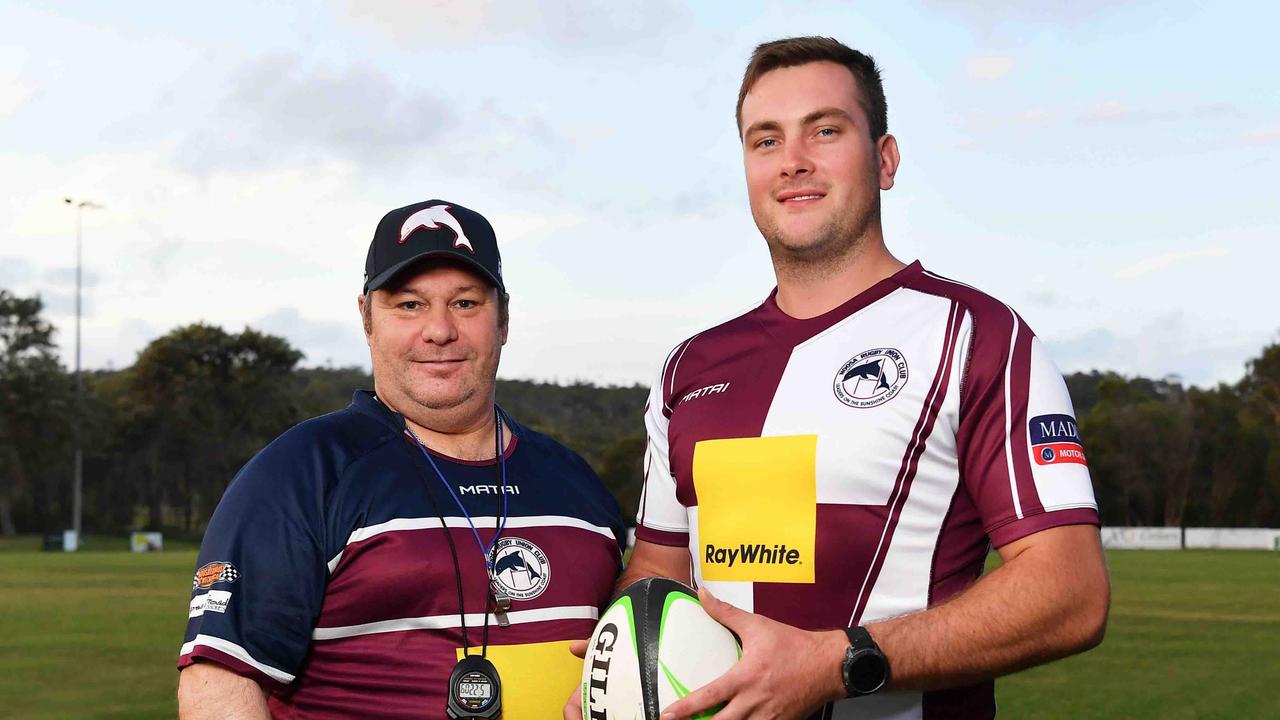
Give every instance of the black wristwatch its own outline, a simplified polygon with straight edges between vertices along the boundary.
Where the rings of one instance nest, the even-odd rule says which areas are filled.
[[[844,629],[851,644],[842,663],[842,678],[848,697],[858,697],[876,693],[885,687],[889,678],[889,665],[887,659],[865,628],[860,626]]]

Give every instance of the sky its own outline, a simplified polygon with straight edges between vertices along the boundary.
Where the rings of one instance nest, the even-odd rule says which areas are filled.
[[[498,232],[513,309],[500,377],[619,384],[652,383],[668,350],[685,337],[758,304],[775,284],[765,245],[750,219],[733,111],[742,71],[755,44],[791,35],[828,34],[875,57],[883,69],[890,125],[904,157],[893,189],[883,196],[885,239],[895,256],[983,289],[1019,310],[1064,372],[1099,369],[1202,385],[1237,381],[1265,345],[1280,341],[1280,181],[1280,91],[1275,80],[1278,6],[1266,3],[924,0],[888,3],[826,3],[798,9],[784,3],[552,2],[338,0],[309,3],[42,3],[0,2],[0,288],[43,298],[68,367],[74,362],[75,210],[63,198],[101,204],[83,211],[83,364],[89,368],[126,368],[148,342],[180,325],[205,321],[235,332],[247,326],[286,337],[313,366],[369,365],[356,305],[368,241],[385,211],[424,199],[443,198],[485,213]]]

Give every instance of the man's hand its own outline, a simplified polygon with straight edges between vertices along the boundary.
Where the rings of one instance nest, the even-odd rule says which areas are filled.
[[[571,694],[563,710],[563,714],[564,720],[582,720],[581,693],[580,688],[576,688]],[[571,642],[569,648],[571,653],[580,659],[584,659],[588,644],[588,640],[576,640]]]
[[[751,720],[805,718],[825,702],[845,697],[840,668],[849,641],[843,631],[809,632],[744,611],[719,600],[702,587],[698,596],[709,615],[738,635],[743,644],[743,654],[738,663],[722,677],[697,690],[662,711],[661,720],[684,720],[726,702],[727,706],[716,714],[717,720]]]

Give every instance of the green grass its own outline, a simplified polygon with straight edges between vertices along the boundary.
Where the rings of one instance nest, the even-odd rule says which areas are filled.
[[[85,551],[71,554],[24,551],[8,547],[0,555],[0,718],[40,719],[45,718],[176,718],[176,661],[183,634],[195,555],[191,550],[137,555],[126,552],[127,542],[121,539],[117,551]]]
[[[1089,653],[997,681],[1002,718],[1280,718],[1280,552],[1169,552],[1109,551],[1114,590],[1112,615],[1105,644]],[[89,537],[86,551],[70,554],[38,552],[39,538],[0,541],[0,718],[174,718],[175,664],[185,622],[194,552],[188,548],[138,556],[125,552],[125,540]]]
[[[1088,653],[997,680],[997,700],[1002,716],[1013,718],[1160,718],[1164,720],[1224,718],[1280,718],[1280,552],[1257,551],[1108,551],[1113,587],[1113,604],[1106,638],[1101,646]]]

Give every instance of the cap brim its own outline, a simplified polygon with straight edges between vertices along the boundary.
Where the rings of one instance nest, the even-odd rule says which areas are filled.
[[[422,253],[398,263],[380,273],[367,281],[364,286],[363,295],[375,290],[380,289],[395,277],[414,265],[430,259],[443,259],[458,262],[468,266],[501,292],[505,292],[505,285],[477,260],[462,254],[445,250],[435,250]]]

